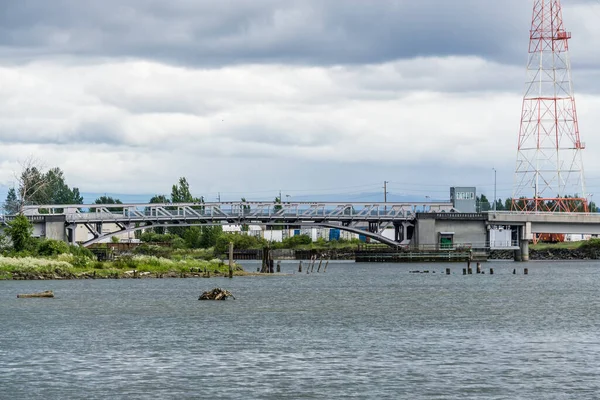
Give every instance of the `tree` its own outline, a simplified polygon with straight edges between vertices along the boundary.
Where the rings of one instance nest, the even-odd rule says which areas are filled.
[[[119,199],[115,199],[109,196],[104,195],[96,199],[94,203],[97,204],[122,204],[122,203]],[[108,211],[112,212],[121,210],[121,208],[113,207],[107,207]],[[94,212],[97,210],[93,207],[90,211]]]
[[[15,215],[19,213],[19,202],[14,188],[10,188],[8,191],[6,199],[4,205],[4,210],[6,214],[11,215]]]
[[[178,183],[172,186],[171,199],[171,204],[182,203],[204,203],[204,197],[197,198],[193,197],[190,190],[189,185],[185,177],[180,177]],[[189,227],[173,227],[169,228],[169,232],[173,233],[185,239],[185,234]],[[205,206],[199,206],[191,207],[196,210],[203,211]]]
[[[171,199],[171,203],[190,203],[197,202],[199,199],[194,198],[191,193],[189,188],[189,184],[184,176],[179,179],[178,183],[172,186]]]
[[[277,196],[274,200],[274,205],[273,210],[274,214],[278,213],[279,212],[283,209],[281,198],[282,197]],[[276,225],[275,227],[271,226],[271,230],[280,230],[284,227]],[[280,223],[281,221],[276,220],[275,223]]]
[[[504,202],[500,199],[497,199],[496,202],[496,208],[495,206],[496,211],[503,211],[505,210],[504,206]]]
[[[23,215],[17,215],[13,220],[7,223],[7,227],[5,229],[5,233],[11,238],[13,249],[18,252],[25,250],[28,246],[31,240],[31,236],[33,232],[33,227],[27,218]]]
[[[169,198],[165,195],[156,195],[151,198],[149,202],[152,204],[166,204],[170,203],[170,202]],[[164,234],[165,232],[165,228],[163,227],[154,227],[156,228],[152,228],[154,232],[155,233],[160,234]],[[148,209],[145,210],[148,211]]]
[[[47,183],[41,194],[45,204],[83,204],[83,198],[80,193],[78,188],[70,189],[68,185],[65,182],[64,173],[57,167],[46,172],[44,179]]]
[[[154,204],[166,204],[170,203],[170,202],[169,198],[165,195],[155,195],[150,199],[149,203]]]
[[[251,207],[250,205],[246,204],[246,200],[243,196],[241,199],[242,203],[244,203],[242,206],[242,214],[244,217],[250,213]],[[242,224],[241,229],[241,231],[246,232],[249,230],[249,225],[247,224]]]
[[[15,178],[18,184],[18,189],[14,194],[18,207],[18,212],[22,214],[24,205],[61,204],[83,204],[83,199],[78,188],[70,189],[65,182],[64,173],[57,167],[44,172],[38,160],[31,157],[21,164],[21,173],[15,173]],[[11,199],[14,205],[14,196],[9,192]]]
[[[490,210],[490,203],[486,196],[482,193],[481,196],[477,196],[476,201],[476,208],[478,212],[485,212]]]
[[[223,230],[221,225],[216,225],[214,226],[205,226],[202,228],[201,247],[206,248],[212,247],[216,245],[217,239],[223,234]]]
[[[201,248],[202,232],[199,226],[194,226],[190,227],[183,232],[183,238],[185,241],[186,247],[191,248]]]

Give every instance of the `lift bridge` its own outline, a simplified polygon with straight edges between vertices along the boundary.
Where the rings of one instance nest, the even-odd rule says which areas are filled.
[[[45,205],[25,206],[24,213],[33,223],[45,223],[47,232],[49,220],[53,225],[54,232],[62,228],[64,237],[68,242],[75,243],[75,231],[78,226],[85,226],[93,237],[82,244],[87,246],[118,234],[157,227],[225,225],[247,225],[301,227],[312,227],[316,226],[340,229],[369,237],[386,244],[396,246],[407,243],[409,238],[407,232],[414,228],[414,222],[417,213],[442,213],[454,211],[451,203],[443,202],[383,203],[327,202],[218,202],[212,203],[112,204],[108,205],[97,204],[77,205]],[[395,234],[394,239],[383,236],[383,230],[393,226]]]

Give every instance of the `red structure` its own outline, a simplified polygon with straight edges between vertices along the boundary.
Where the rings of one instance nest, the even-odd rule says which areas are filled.
[[[534,4],[527,71],[528,76],[522,109],[512,209],[523,211],[587,211],[582,153],[585,146],[580,139],[576,109],[572,86],[569,55],[568,51],[571,34],[564,29],[560,0],[533,0]]]

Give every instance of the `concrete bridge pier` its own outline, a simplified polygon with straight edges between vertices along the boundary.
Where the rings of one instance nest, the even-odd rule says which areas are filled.
[[[525,239],[521,239],[520,243],[521,261],[525,262],[529,261],[529,240]]]
[[[75,245],[76,243],[76,233],[75,235],[76,230],[76,226],[75,224],[71,224],[66,226],[66,240],[68,244]]]
[[[514,260],[520,262],[529,262],[529,241],[532,237],[531,230],[531,223],[527,223],[523,226],[518,228],[518,233],[517,238],[518,236],[519,249],[514,251]]]

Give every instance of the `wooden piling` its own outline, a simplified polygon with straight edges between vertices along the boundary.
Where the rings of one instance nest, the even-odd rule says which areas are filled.
[[[450,268],[446,268],[446,275],[450,275],[451,273],[451,272]]]
[[[516,274],[516,269],[513,269],[513,274]]]
[[[525,268],[524,271],[524,275],[528,275],[528,268]]]
[[[53,298],[54,296],[53,292],[51,291],[44,291],[44,292],[25,294],[19,294],[18,293],[17,298]]]
[[[477,262],[476,269],[477,274],[481,274],[482,273],[481,266],[480,262]]]
[[[492,268],[490,268],[490,273],[489,271],[490,275],[492,275],[494,274],[494,269]]]
[[[313,256],[311,266],[311,274],[314,270],[314,268],[316,261],[317,257],[315,256],[317,255]]]
[[[281,261],[279,260],[277,261],[276,272],[279,273],[281,272]]]
[[[465,268],[463,268],[463,275],[467,275],[467,269]]]
[[[229,277],[230,279],[233,278],[233,256],[234,244],[235,243],[231,242],[229,244]]]
[[[469,276],[470,275],[473,273],[472,268],[468,268],[467,273],[468,271]]]
[[[322,263],[323,259],[321,258],[319,262],[317,273],[318,272],[319,274],[320,270]]]
[[[324,269],[324,273],[325,273],[330,259],[329,257],[328,260],[326,262]]]
[[[302,271],[302,260],[300,260],[298,270],[299,273],[303,272]]]

